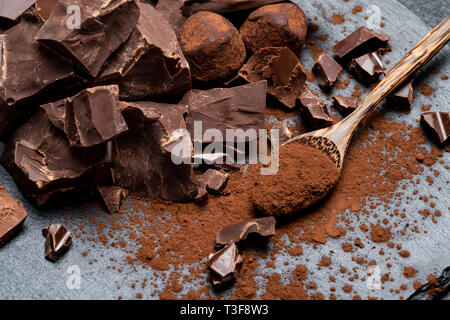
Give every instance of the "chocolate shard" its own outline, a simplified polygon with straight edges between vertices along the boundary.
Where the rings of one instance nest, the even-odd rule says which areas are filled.
[[[239,269],[242,263],[242,258],[239,254],[238,249],[235,243],[231,241],[231,242],[224,247],[224,248],[209,256],[208,261],[208,265],[210,272],[212,284],[217,288],[220,288],[235,282],[238,276]]]
[[[333,120],[329,114],[325,101],[319,96],[308,89],[303,92],[299,97],[300,107],[302,114],[306,116],[311,126],[316,129],[322,128],[331,125]]]
[[[265,5],[284,1],[282,0],[220,0],[186,0],[183,6],[182,11],[185,16],[190,16],[195,13],[201,11],[210,11],[218,13],[226,13],[257,8]]]
[[[185,0],[159,0],[155,7],[156,10],[169,22],[173,29],[176,35],[178,36],[179,30],[183,24],[186,20],[186,17],[182,13],[181,9]]]
[[[34,116],[14,133],[1,156],[0,161],[11,174],[24,195],[33,200],[39,205],[43,205],[53,194],[74,191],[85,192],[90,190],[94,181],[110,180],[111,148],[110,143],[79,151],[70,147],[64,134],[52,125],[44,110],[38,110]]]
[[[305,88],[306,78],[306,71],[295,54],[288,47],[269,47],[258,50],[239,71],[240,76],[250,82],[255,82],[263,80],[268,80],[267,93],[273,96],[284,105],[289,108],[294,108],[298,97]]]
[[[97,186],[97,190],[98,190],[108,210],[111,214],[115,214],[119,213],[122,205],[128,196],[129,192],[125,189],[117,186]]]
[[[265,217],[261,218],[251,219],[244,221],[228,225],[217,231],[216,236],[216,245],[219,246],[227,245],[231,241],[238,243],[242,241],[247,239],[250,234],[255,234],[261,237],[269,237],[275,235],[275,229],[276,221],[274,217]]]
[[[72,242],[72,233],[68,230],[61,224],[52,224],[47,228],[42,229],[42,235],[46,238],[45,245],[45,258],[55,263],[61,255],[68,249]]]
[[[221,194],[227,186],[229,178],[229,174],[228,174],[224,172],[213,169],[208,169],[200,178],[201,180],[205,182],[207,190],[211,193],[217,194]]]
[[[40,46],[34,39],[35,34],[38,32],[42,25],[42,20],[33,13],[27,13],[21,19],[20,23],[6,31],[4,34],[0,35],[0,41],[2,44],[2,50],[0,50],[0,60],[2,63],[2,68],[0,68],[0,99],[10,106],[23,105],[30,103],[38,104],[46,101],[52,94],[52,98],[56,98],[80,84],[77,80],[74,72],[69,64],[57,55],[47,49]]]
[[[25,209],[21,203],[13,198],[8,194],[3,186],[0,186],[0,247],[7,243],[19,230],[21,226],[24,222],[28,215]]]
[[[35,0],[35,8],[37,13],[42,19],[44,21],[48,20],[53,10],[56,6],[58,2],[58,0]]]
[[[201,179],[198,179],[197,181],[198,189],[196,197],[195,195],[195,200],[197,203],[201,203],[207,200],[208,198],[207,186],[205,182]]]
[[[120,45],[126,41],[135,27],[139,16],[139,9],[134,0],[92,0],[88,1],[80,0],[59,0],[50,17],[45,23],[35,37],[39,42],[62,55],[93,77],[97,76],[102,67],[108,58]],[[76,19],[71,20],[68,14],[75,5],[80,9],[80,22],[78,26]]]
[[[0,3],[0,27],[9,27],[13,25],[18,21],[22,14],[28,10],[35,2],[37,0],[2,0]]]
[[[107,141],[128,130],[126,123],[121,113],[119,105],[119,89],[117,85],[103,86],[85,89],[75,96],[40,106],[46,111],[49,118],[55,126],[65,132],[69,140],[71,146],[84,147],[89,147],[100,144]]]
[[[361,56],[379,50],[377,49],[387,48],[390,37],[384,34],[377,34],[365,27],[360,27],[355,31],[335,45],[332,50],[337,56],[345,64],[352,59],[356,58]]]
[[[408,300],[439,300],[445,297],[450,291],[450,267],[447,267],[437,279],[435,278],[415,291],[411,296],[406,299]]]
[[[322,89],[329,90],[333,86],[334,86],[339,76],[343,69],[335,60],[326,53],[322,53],[313,67],[313,72],[316,76],[319,85]]]
[[[333,98],[334,104],[335,109],[339,111],[343,116],[346,116],[353,112],[358,106],[358,100],[356,97],[350,96],[346,96],[339,95],[331,97]]]
[[[450,112],[425,112],[427,113],[422,113],[420,122],[422,126],[431,136],[434,139],[442,146],[446,145],[450,141],[449,136],[450,138]]]
[[[280,145],[285,142],[289,140],[294,137],[294,135],[290,129],[288,127],[283,121],[278,121],[274,123],[271,129],[272,130],[278,130],[278,134],[279,144]],[[271,136],[270,138],[271,140],[275,138]]]
[[[371,53],[370,53],[354,59],[349,63],[348,67],[349,71],[355,78],[355,79],[364,84],[369,85],[379,80],[380,75],[384,74],[386,69],[384,68],[380,52],[376,51]]]
[[[140,11],[140,16],[135,29],[127,41],[109,59],[106,66],[95,81],[96,84],[119,84],[120,92],[120,98],[124,100],[155,99],[159,100],[164,99],[178,101],[186,91],[190,89],[192,83],[189,65],[182,52],[174,32],[168,22],[150,4],[138,3]]]
[[[404,85],[392,93],[388,98],[388,104],[394,108],[406,111],[410,111],[413,100],[413,86],[412,86],[414,79],[413,79],[409,81]]]
[[[188,108],[184,105],[171,105],[146,101],[144,102],[121,102],[121,109],[129,128],[127,132],[113,140],[113,166],[112,170],[114,185],[120,186],[129,190],[131,194],[151,198],[160,198],[171,201],[184,202],[193,200],[197,194],[197,189],[191,164],[192,149],[192,142],[186,128],[184,118]]]
[[[189,110],[186,119],[186,124],[187,128],[195,142],[199,142],[208,143],[212,142],[214,137],[205,137],[204,134],[208,129],[216,129],[221,132],[224,142],[228,141],[234,143],[237,138],[226,135],[226,129],[241,129],[245,131],[252,128],[256,130],[264,128],[264,115],[266,103],[267,81],[260,81],[254,83],[232,88],[219,88],[208,90],[191,90],[186,93],[180,103],[187,105]],[[194,122],[201,121],[201,138],[194,134]],[[244,140],[249,141],[254,137],[246,136]]]
[[[29,119],[35,111],[35,107],[25,107],[9,106],[4,102],[0,98],[0,140],[7,142],[10,137],[18,127]]]

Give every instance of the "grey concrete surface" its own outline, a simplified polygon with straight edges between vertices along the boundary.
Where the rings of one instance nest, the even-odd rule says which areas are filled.
[[[5,186],[8,192],[24,203],[29,215],[21,232],[9,243],[0,250],[0,299],[116,299],[119,295],[127,299],[135,299],[137,291],[130,287],[131,282],[145,278],[154,279],[160,272],[139,266],[132,267],[126,263],[127,253],[120,249],[108,248],[75,240],[71,249],[56,264],[43,260],[43,240],[40,229],[61,220],[70,221],[67,226],[74,229],[90,223],[80,215],[94,212],[87,204],[76,210],[62,212],[57,208],[49,210],[39,210],[25,200],[7,172],[0,166],[0,184]],[[330,15],[324,19],[313,1],[297,1],[310,19],[317,15],[321,33],[328,33],[329,37],[322,47],[329,48],[344,35],[340,32],[346,27],[348,32],[365,23],[365,10],[375,3],[381,10],[386,26],[381,30],[391,35],[393,50],[385,57],[395,63],[438,22],[448,15],[448,1],[432,1],[424,2],[405,0],[394,1],[352,0],[348,2],[329,0],[320,0],[327,12],[344,13],[347,19],[344,25],[336,26],[330,23]],[[437,196],[436,206],[443,214],[437,225],[428,220],[421,223],[428,232],[404,237],[399,235],[400,228],[393,230],[395,243],[402,243],[403,247],[413,253],[409,259],[401,259],[395,256],[380,257],[377,251],[387,245],[367,246],[358,253],[368,260],[376,260],[383,269],[388,259],[393,266],[389,271],[394,279],[402,279],[403,266],[411,266],[419,270],[418,278],[424,280],[429,273],[438,273],[450,264],[450,222],[447,179],[449,175],[439,163],[433,168],[442,172],[431,187],[424,181],[419,190],[421,194],[431,193]],[[277,256],[277,271],[283,273],[283,280],[287,281],[296,265],[305,263],[305,257],[309,259],[308,265],[315,267],[323,255],[334,249],[333,261],[342,265],[355,266],[350,255],[343,254],[340,248],[344,239],[330,240],[317,251],[310,245],[302,245],[304,254],[298,257],[292,257],[282,253]],[[450,74],[449,49],[448,45],[423,71],[415,84],[416,89],[425,81],[437,90],[437,97],[432,100],[433,110],[449,111],[450,85],[429,72],[432,68],[439,68],[442,74]],[[397,299],[398,295],[389,290],[399,288],[399,282],[386,283],[384,290],[373,291],[368,289],[364,281],[354,281],[353,287],[363,299],[372,296],[385,299]],[[409,115],[388,111],[386,117],[392,116],[396,120],[417,126],[415,120],[420,117],[420,105],[432,102],[419,94]],[[331,285],[328,280],[329,276],[338,272],[336,267],[333,271],[323,267],[309,275],[307,280],[316,282],[319,291],[327,294]],[[69,278],[68,267],[77,265],[81,273],[81,286],[79,290],[70,290],[66,284]],[[421,215],[416,211],[423,206],[420,200],[415,199],[400,204],[411,218],[421,220]],[[157,299],[160,289],[148,286],[140,291],[146,299],[154,292]],[[307,50],[301,59],[307,69],[311,69],[313,62]],[[364,11],[357,15],[350,15],[351,9],[356,5],[362,5]],[[339,299],[349,299],[353,294],[343,294],[339,289],[337,295]],[[185,286],[181,294],[196,288],[197,283]],[[340,288],[345,284],[338,276],[334,287]],[[113,265],[122,269],[122,273],[106,268]],[[443,160],[449,165],[449,154],[445,153]],[[351,237],[367,237],[355,231]],[[88,258],[82,258],[82,252],[90,250]],[[263,277],[257,277],[262,288],[265,281]],[[269,272],[260,268],[257,273],[262,274]],[[408,296],[412,291],[410,287],[403,295]],[[379,208],[374,211],[383,216],[383,211]],[[98,263],[88,264],[94,257]],[[158,280],[162,289],[165,283]],[[418,10],[422,5],[427,11]],[[102,213],[95,216],[101,220]],[[417,16],[405,6],[416,12]],[[284,261],[290,261],[286,267]],[[353,82],[348,89],[350,93]]]

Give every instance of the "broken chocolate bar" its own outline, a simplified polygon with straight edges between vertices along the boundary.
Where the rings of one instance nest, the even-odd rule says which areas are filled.
[[[284,0],[219,0],[186,0],[183,6],[182,11],[185,16],[190,16],[200,11],[210,11],[218,13],[225,13],[258,8],[258,7],[273,3],[281,2]],[[174,0],[167,0],[172,1]]]
[[[228,183],[229,178],[229,174],[228,174],[224,172],[212,169],[208,169],[200,178],[201,180],[205,182],[207,190],[212,193],[219,194],[221,194],[226,187]]]
[[[106,66],[95,81],[96,84],[119,84],[120,92],[120,99],[125,100],[154,99],[158,100],[163,99],[174,101],[178,101],[191,86],[191,75],[189,65],[182,52],[175,35],[169,23],[150,4],[138,3],[140,11],[140,16],[135,29],[129,38],[108,61]]]
[[[305,90],[300,96],[299,99],[301,112],[307,117],[311,126],[316,129],[322,128],[331,125],[333,120],[329,114],[325,101],[320,97],[316,94],[309,90]]]
[[[42,229],[42,235],[46,238],[45,245],[45,258],[55,263],[59,257],[68,249],[72,242],[72,233],[68,230],[61,224],[52,224],[47,228]]]
[[[129,193],[126,189],[116,186],[96,186],[109,212],[113,214],[121,212],[119,211],[123,203],[126,199]]]
[[[85,147],[89,147],[100,144],[113,138],[128,129],[119,107],[119,88],[115,85],[103,86],[85,89],[75,96],[40,106],[46,111],[49,118],[56,127],[64,131],[67,135],[71,146]]]
[[[353,112],[358,106],[358,99],[355,97],[351,96],[345,97],[347,96],[338,95],[332,97],[334,102],[334,107],[344,116],[346,116]]]
[[[181,202],[193,200],[197,194],[197,189],[190,160],[192,155],[192,143],[189,135],[185,129],[184,115],[188,112],[186,105],[171,105],[146,101],[144,102],[121,102],[122,113],[129,127],[128,131],[113,140],[113,166],[112,170],[114,185],[120,186],[127,189],[133,194],[150,198],[161,198],[167,200]]]
[[[42,26],[42,21],[33,13],[27,13],[22,18],[20,23],[8,30],[0,36],[0,41],[2,44],[2,50],[0,50],[0,59],[2,66],[0,69],[0,99],[10,106],[29,103],[38,104],[45,101],[52,94],[52,98],[58,97],[79,84],[76,80],[76,77],[70,65],[54,53],[45,48],[39,46],[34,39],[35,35]]]
[[[169,22],[173,29],[176,35],[178,36],[179,30],[183,24],[186,20],[186,17],[182,13],[181,9],[183,5],[184,0],[159,0],[155,7],[156,10]]]
[[[205,182],[201,179],[199,179],[197,180],[198,190],[195,199],[196,202],[199,203],[206,201],[208,198],[207,186]]]
[[[370,53],[357,58],[353,59],[348,66],[349,72],[360,82],[367,85],[373,84],[374,82],[378,81],[380,75],[384,74],[385,68],[384,69],[380,51],[375,51],[377,52]]]
[[[250,82],[255,82],[263,80],[267,80],[268,85],[267,89],[267,93],[273,96],[284,105],[289,108],[294,108],[298,97],[304,89],[306,80],[306,73],[302,65],[295,54],[288,47],[269,47],[258,50],[239,71],[240,76]]]
[[[343,69],[335,60],[326,53],[322,53],[313,67],[313,72],[316,76],[319,86],[323,89],[327,90],[334,86],[336,82],[338,77]]]
[[[195,142],[211,143],[220,137],[216,138],[204,135],[205,131],[209,129],[218,129],[222,134],[223,141],[235,142],[236,138],[226,134],[226,129],[241,129],[245,131],[252,128],[256,130],[264,128],[264,116],[266,101],[267,83],[265,80],[233,88],[219,88],[208,90],[191,90],[186,93],[180,103],[187,105],[189,110],[186,119],[186,125]],[[194,122],[201,122],[202,136],[194,135]],[[245,141],[250,141],[253,137],[245,135]]]
[[[30,117],[31,117],[35,110],[35,108],[20,107],[14,106],[9,106],[4,102],[0,98],[0,139],[6,143],[8,139],[14,132],[14,131]]]
[[[24,222],[28,215],[25,209],[21,203],[10,196],[6,191],[3,186],[0,186],[0,247],[7,243],[19,230],[21,226]]]
[[[104,144],[81,151],[70,148],[64,133],[54,127],[48,118],[44,110],[40,109],[31,119],[17,130],[8,143],[1,157],[0,161],[11,174],[24,195],[33,200],[39,205],[43,205],[55,193],[64,193],[70,191],[80,191],[85,192],[90,191],[94,180],[108,184],[110,179],[111,150],[110,143]]]
[[[390,37],[384,34],[378,34],[371,31],[365,27],[360,27],[355,31],[334,46],[332,50],[337,56],[345,65],[350,60],[372,52],[376,51],[381,48],[386,48]]]
[[[0,27],[7,27],[11,26],[17,22],[20,16],[34,4],[36,0],[2,0],[0,3]]]
[[[231,241],[230,243],[226,245],[223,249],[215,253],[210,255],[208,259],[208,266],[210,271],[211,277],[212,282],[215,287],[223,287],[232,283],[236,281],[238,275],[239,269],[242,263],[242,258],[239,254],[238,249],[235,243]]]
[[[102,67],[108,58],[120,45],[126,41],[135,27],[139,16],[139,8],[134,0],[91,0],[87,2],[82,0],[59,0],[50,17],[35,36],[36,40],[70,60],[76,65],[93,77],[97,76]],[[70,16],[71,10],[76,5],[80,11],[80,22]]]
[[[247,239],[250,234],[255,234],[261,237],[269,237],[275,235],[275,227],[276,221],[274,217],[265,217],[263,218],[251,219],[237,223],[232,224],[228,225],[217,231],[216,236],[216,245],[221,246],[226,245],[232,241],[235,243],[239,243],[239,242]]]
[[[392,93],[388,98],[388,104],[393,107],[402,110],[407,111],[411,110],[411,106],[413,99],[413,80],[410,80],[404,85]]]
[[[439,300],[445,297],[450,291],[450,267],[447,267],[437,279],[435,278],[415,291],[407,300]]]
[[[278,121],[272,126],[271,130],[278,130],[278,134],[279,144],[281,144],[289,140],[294,136],[290,129],[287,126],[283,121]],[[273,137],[271,136],[270,138],[272,142]]]
[[[450,112],[425,112],[427,113],[422,113],[420,121],[421,124],[424,128],[432,137],[434,139],[442,146],[446,144],[450,141],[449,136],[450,138]]]
[[[58,0],[36,0],[35,7],[37,13],[45,22],[50,17],[51,13],[56,6],[58,2]]]

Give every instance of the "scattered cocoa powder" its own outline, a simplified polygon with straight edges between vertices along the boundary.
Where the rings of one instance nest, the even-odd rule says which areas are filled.
[[[434,90],[430,85],[426,84],[422,85],[420,89],[422,94],[427,97],[431,96],[433,94]]]

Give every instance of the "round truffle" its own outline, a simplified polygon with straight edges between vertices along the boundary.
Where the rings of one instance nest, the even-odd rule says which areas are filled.
[[[246,46],[250,51],[255,52],[261,48],[270,47],[281,47],[285,46],[289,48],[299,57],[306,37],[307,29],[307,22],[305,14],[296,4],[290,3],[279,3],[281,4],[266,5],[252,12],[240,28],[240,32]]]
[[[246,54],[245,46],[238,30],[234,27],[232,23],[220,15],[210,12],[202,11],[193,15],[185,22],[181,28],[179,37],[182,50],[190,66],[193,78],[199,81],[205,81],[218,80],[229,76],[238,70],[245,60]]]

